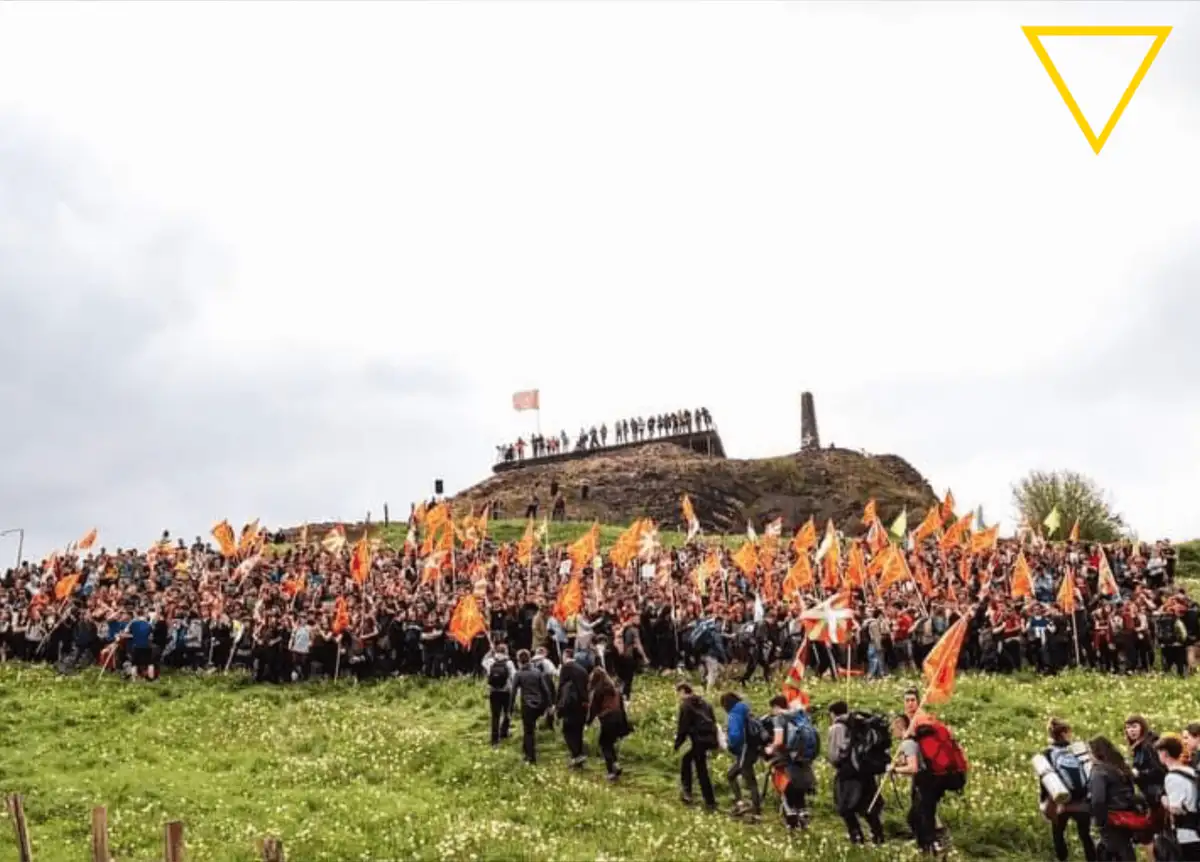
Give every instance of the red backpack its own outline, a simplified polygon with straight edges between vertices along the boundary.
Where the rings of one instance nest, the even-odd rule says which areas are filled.
[[[947,790],[961,791],[965,786],[969,766],[964,752],[947,727],[935,719],[926,719],[918,727],[914,734],[924,763],[924,769],[933,775],[942,778]]]

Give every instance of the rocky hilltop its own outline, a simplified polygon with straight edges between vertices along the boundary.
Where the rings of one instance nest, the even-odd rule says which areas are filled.
[[[843,449],[813,449],[773,458],[740,460],[709,457],[670,443],[650,444],[608,453],[602,451],[583,459],[523,467],[503,472],[459,493],[451,500],[458,509],[479,508],[491,502],[499,504],[499,517],[520,518],[535,494],[540,502],[539,515],[551,513],[550,483],[556,481],[565,498],[568,519],[623,524],[647,515],[666,528],[680,525],[680,494],[688,493],[705,532],[744,532],[748,520],[759,528],[767,521],[782,516],[787,531],[814,515],[819,525],[831,516],[840,528],[851,533],[860,532],[859,520],[867,499],[876,498],[879,516],[888,524],[905,506],[918,521],[936,498],[928,482],[906,460],[894,455],[868,455]]]

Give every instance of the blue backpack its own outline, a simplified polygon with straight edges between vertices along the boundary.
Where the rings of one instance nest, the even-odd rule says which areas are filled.
[[[1055,746],[1050,749],[1048,758],[1057,773],[1070,793],[1070,801],[1075,802],[1085,800],[1088,795],[1088,782],[1083,765],[1075,753],[1065,746]]]
[[[820,748],[820,737],[808,714],[802,710],[797,710],[790,714],[785,730],[784,740],[787,750],[798,759],[805,761],[812,762],[818,757]]]

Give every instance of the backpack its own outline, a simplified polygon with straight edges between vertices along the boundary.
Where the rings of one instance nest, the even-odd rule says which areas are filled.
[[[1155,618],[1155,630],[1156,638],[1160,646],[1175,646],[1179,641],[1177,626],[1177,618],[1170,614],[1163,614]]]
[[[689,637],[689,642],[691,649],[695,652],[702,652],[708,648],[711,644],[716,624],[711,620],[703,620],[695,625]]]
[[[919,725],[914,735],[924,762],[923,770],[934,776],[942,778],[945,789],[953,791],[961,791],[965,787],[968,765],[964,752],[945,725],[936,720],[931,719]]]
[[[691,733],[693,739],[708,745],[713,748],[718,747],[719,738],[716,721],[711,706],[697,699],[694,711],[694,720]]]
[[[563,682],[559,693],[560,707],[562,711],[567,712],[574,710],[581,704],[581,698],[577,687],[574,682],[569,679]]]
[[[883,716],[860,712],[852,712],[847,718],[847,727],[849,735],[849,763],[855,773],[862,775],[880,775],[885,773],[891,762],[891,749],[892,739],[888,720]]]
[[[1075,753],[1065,746],[1050,747],[1047,758],[1070,793],[1070,802],[1079,802],[1085,800],[1088,795],[1088,784],[1083,765]]]
[[[508,661],[501,659],[496,659],[492,664],[489,670],[487,679],[489,687],[492,691],[498,691],[505,690],[509,683],[511,677],[511,673]]]
[[[767,728],[767,723],[762,720],[751,715],[747,715],[745,729],[745,745],[750,746],[757,750],[761,750],[771,743],[773,735]]]
[[[820,738],[808,715],[802,710],[797,710],[788,716],[788,721],[785,727],[784,740],[787,749],[795,758],[812,763],[817,757],[820,749]]]

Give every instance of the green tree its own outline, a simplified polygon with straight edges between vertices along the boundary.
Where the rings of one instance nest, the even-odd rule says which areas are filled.
[[[1122,516],[1113,509],[1105,494],[1092,479],[1074,471],[1060,471],[1048,472],[1035,470],[1015,484],[1012,489],[1014,505],[1019,519],[1023,519],[1033,528],[1044,531],[1043,522],[1056,506],[1061,517],[1061,525],[1054,535],[1055,539],[1065,539],[1078,520],[1080,541],[1113,542],[1126,534],[1126,525]]]

